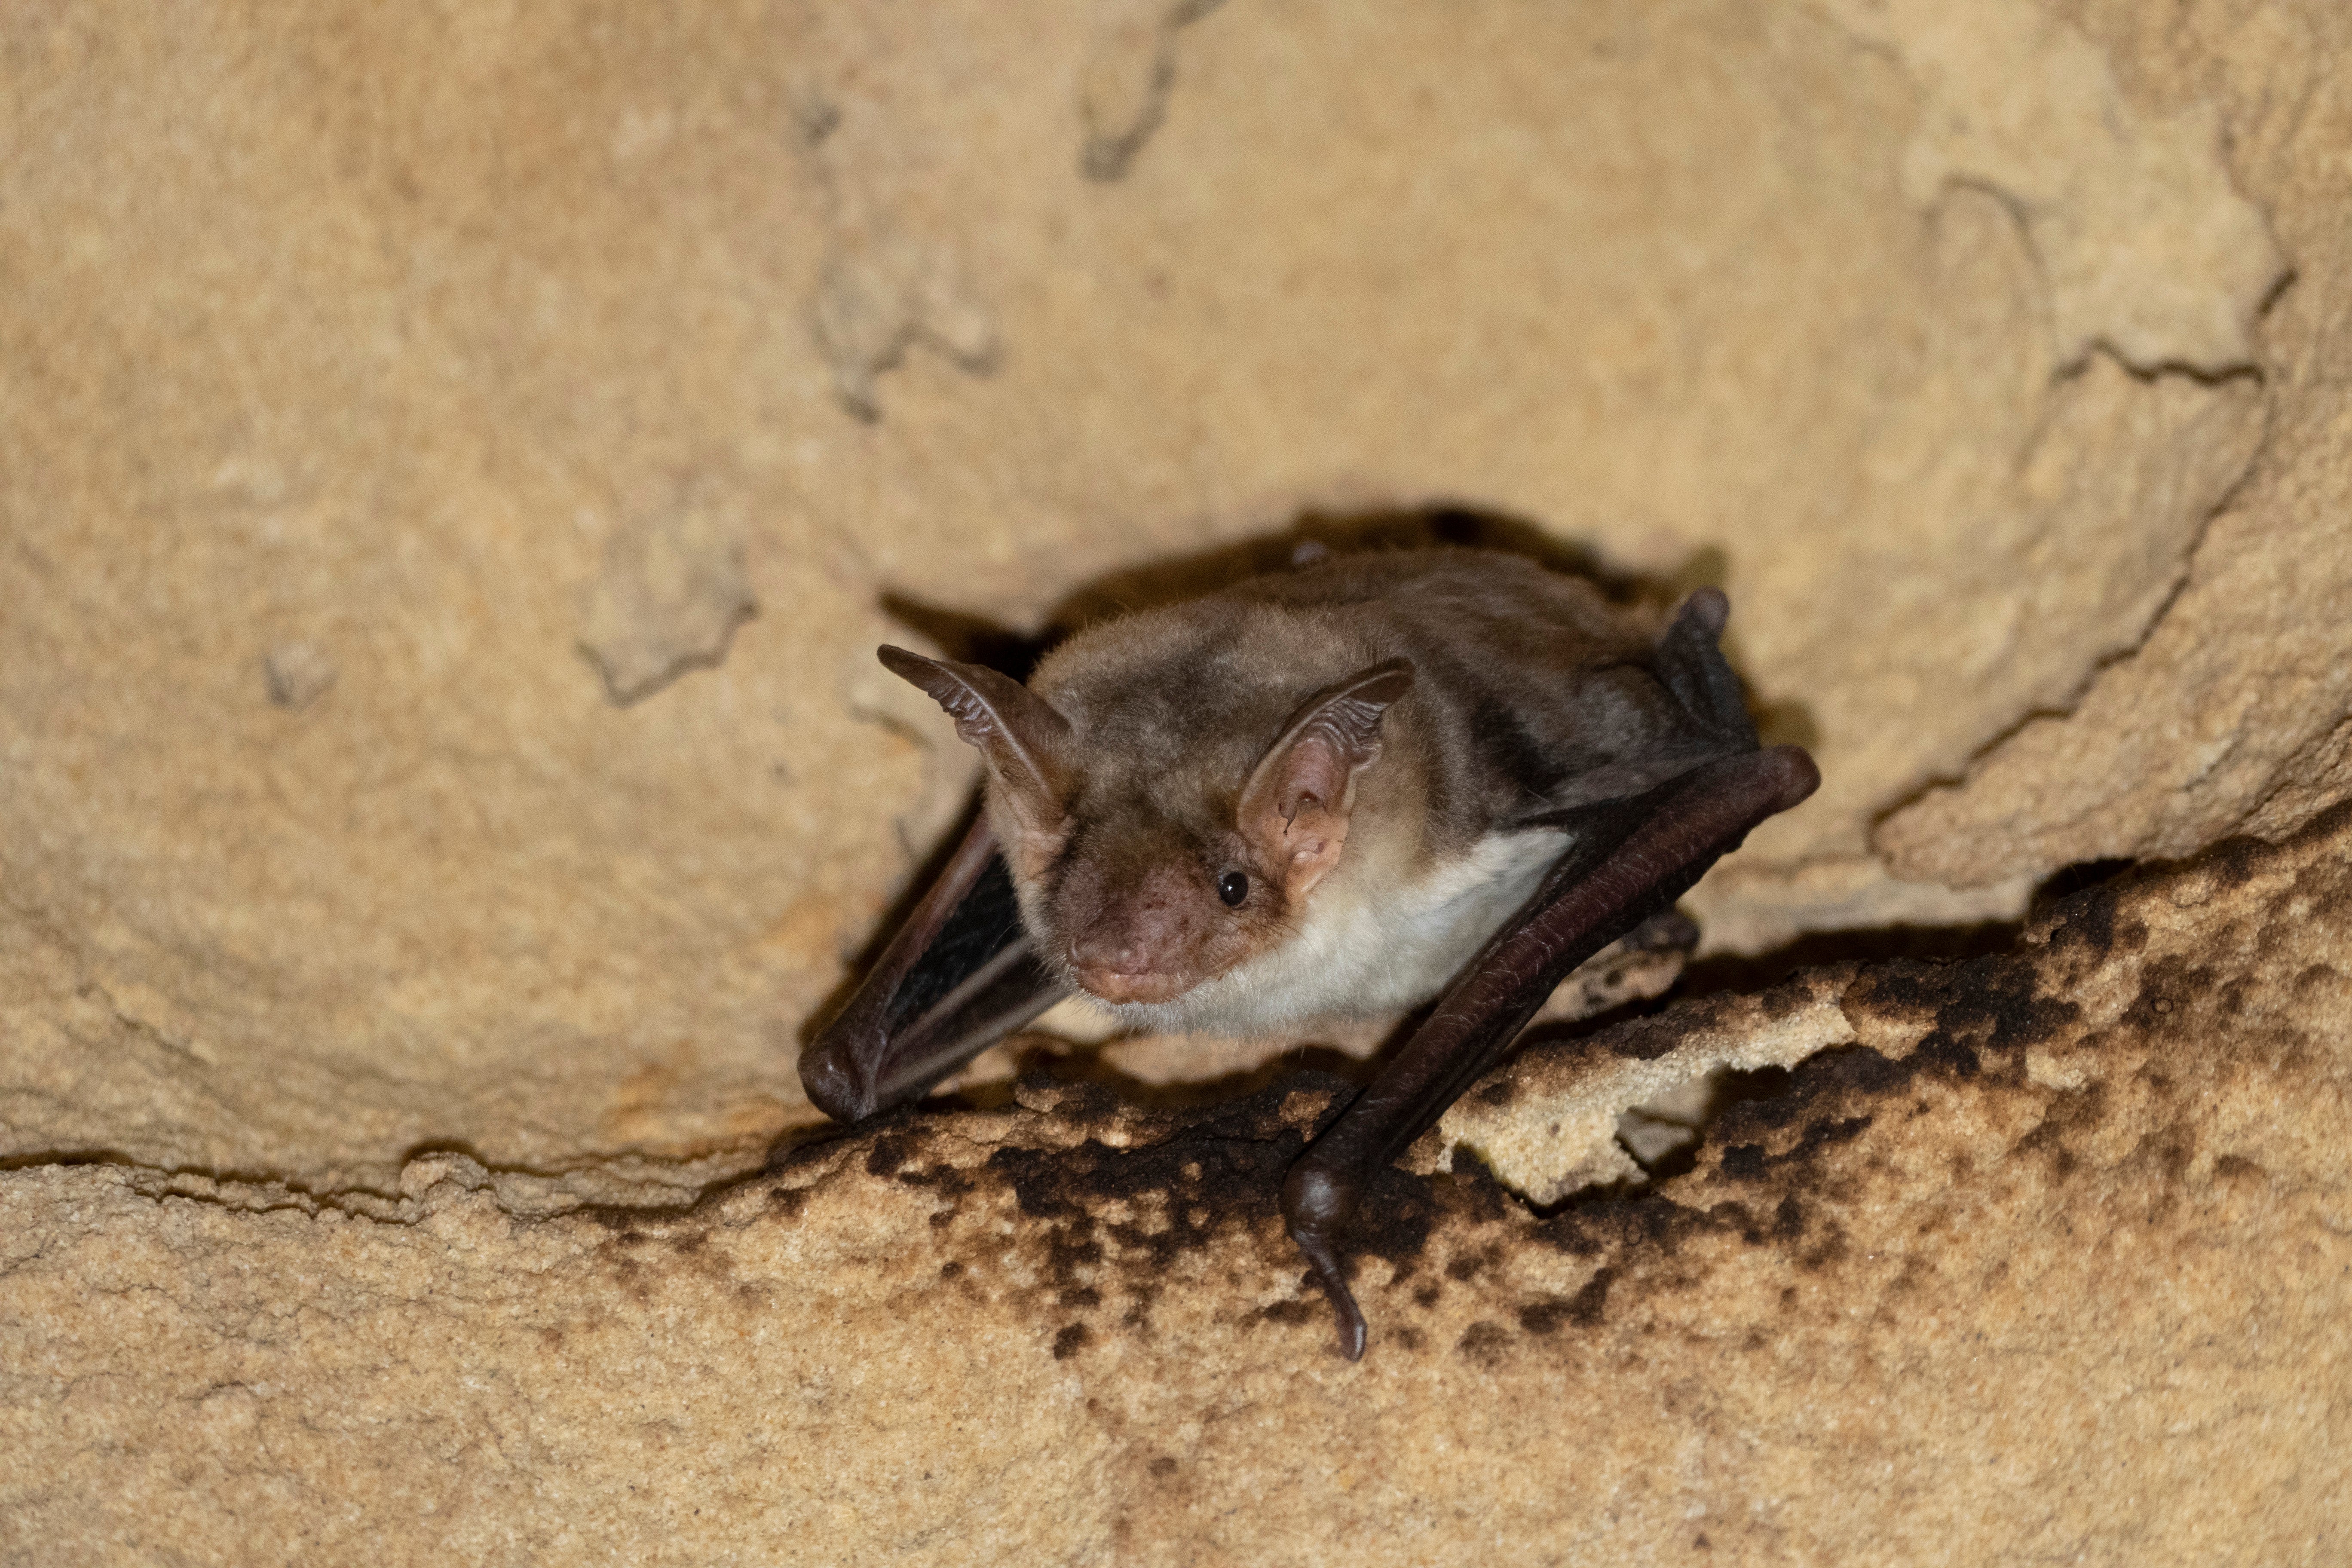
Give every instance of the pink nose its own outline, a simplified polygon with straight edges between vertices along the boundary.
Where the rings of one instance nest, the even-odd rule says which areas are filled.
[[[1140,942],[1102,935],[1091,935],[1072,940],[1068,959],[1075,977],[1083,988],[1101,999],[1116,1003],[1161,1001],[1174,995],[1180,988],[1166,974],[1154,967],[1151,955]]]

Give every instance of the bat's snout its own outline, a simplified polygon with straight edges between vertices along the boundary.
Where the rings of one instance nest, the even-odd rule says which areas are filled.
[[[1103,1001],[1117,1004],[1165,1002],[1181,994],[1188,986],[1156,961],[1150,950],[1140,942],[1107,935],[1091,935],[1072,941],[1067,956],[1071,974],[1082,988]]]
[[[1073,866],[1058,894],[1055,919],[1070,978],[1092,995],[1111,1005],[1166,1003],[1189,991],[1212,971],[1205,951],[1225,910],[1202,879],[1192,852],[1138,836],[1127,842],[1128,854],[1114,858],[1085,858]]]

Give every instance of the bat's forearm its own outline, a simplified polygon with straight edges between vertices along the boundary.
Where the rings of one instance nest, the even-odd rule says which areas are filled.
[[[1579,844],[1549,876],[1523,915],[1491,941],[1384,1072],[1302,1156],[1285,1181],[1284,1207],[1290,1232],[1331,1294],[1349,1359],[1361,1354],[1366,1326],[1339,1268],[1335,1244],[1373,1173],[1396,1157],[1499,1058],[1549,994],[1577,965],[1678,898],[1759,823],[1810,795],[1820,779],[1811,757],[1799,747],[1780,747],[1718,759],[1630,801],[1616,804],[1584,826]]]

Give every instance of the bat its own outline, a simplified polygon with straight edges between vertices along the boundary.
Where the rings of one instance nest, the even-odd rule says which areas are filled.
[[[880,661],[937,700],[985,763],[984,811],[840,1014],[809,1040],[799,1067],[812,1103],[849,1122],[914,1098],[1067,994],[1080,991],[1137,1028],[1260,1036],[1436,1004],[1374,1079],[1293,1163],[1280,1194],[1286,1227],[1333,1304],[1346,1356],[1361,1356],[1368,1325],[1346,1282],[1339,1248],[1367,1184],[1493,1065],[1570,970],[1672,903],[1760,822],[1812,794],[1820,775],[1801,747],[1761,748],[1718,641],[1729,607],[1719,589],[1693,592],[1663,626],[1609,603],[1589,584],[1503,552],[1454,549],[1329,556],[1185,603],[1123,616],[1082,630],[1047,655],[1025,685],[996,670],[882,647]]]

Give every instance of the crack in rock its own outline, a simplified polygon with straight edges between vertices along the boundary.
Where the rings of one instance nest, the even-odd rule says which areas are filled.
[[[1412,1152],[1412,1169],[1453,1171],[1457,1154],[1466,1153],[1482,1163],[1505,1184],[1538,1205],[1549,1205],[1585,1187],[1639,1182],[1643,1173],[1619,1137],[1620,1120],[1716,1073],[1792,1067],[1819,1051],[1856,1042],[1856,1029],[1839,1005],[1856,969],[1844,964],[1802,977],[1762,995],[1714,999],[1567,1045],[1529,1049],[1457,1101]]]
[[[1100,5],[1079,83],[1079,111],[1084,135],[1079,168],[1087,179],[1108,183],[1121,178],[1163,121],[1174,80],[1176,33],[1218,8],[1223,0],[1106,0]]]
[[[995,316],[970,280],[955,247],[917,233],[892,204],[875,191],[842,147],[845,111],[832,97],[805,83],[796,93],[795,111],[801,143],[815,172],[827,217],[826,248],[810,312],[812,338],[832,374],[839,402],[853,416],[869,424],[881,418],[877,377],[900,364],[910,348],[928,345],[968,375],[992,375],[1001,362],[1002,344]],[[885,137],[864,154],[887,165],[898,160]]]
[[[2288,267],[2261,213],[2234,189],[2221,155],[2219,111],[2200,103],[2166,120],[2142,116],[2122,94],[2106,57],[2085,37],[2026,0],[1991,0],[1959,7],[1937,0],[1816,0],[1817,9],[1866,47],[1890,47],[1907,64],[1928,95],[1926,115],[1902,159],[1902,187],[1915,204],[1932,207],[1955,185],[1977,184],[1999,194],[2023,227],[2051,298],[2056,363],[2076,365],[2102,345],[2138,371],[2186,366],[2210,376],[2252,363],[2252,328]]]
[[[659,691],[692,669],[715,668],[725,659],[736,629],[757,615],[758,604],[746,573],[741,528],[706,476],[681,478],[667,503],[625,519],[606,539],[600,573],[583,595],[580,649],[602,679],[608,702],[625,708]]]

